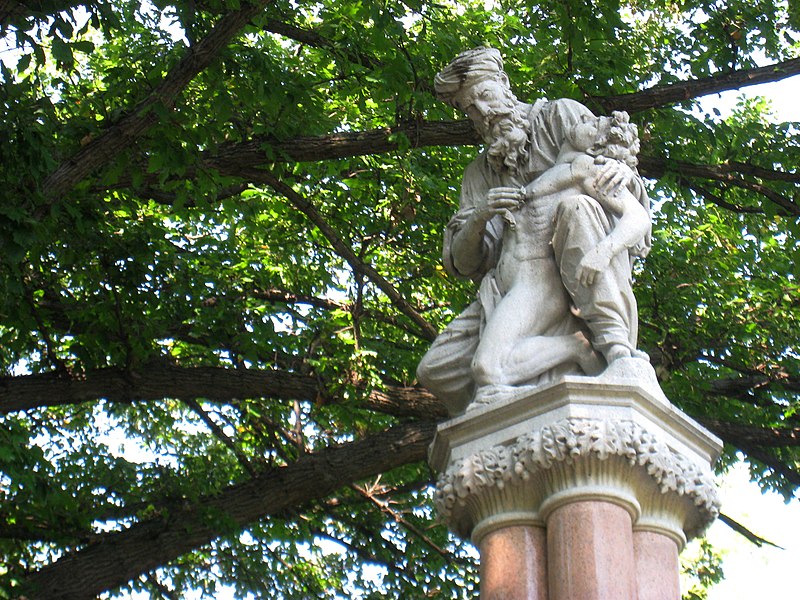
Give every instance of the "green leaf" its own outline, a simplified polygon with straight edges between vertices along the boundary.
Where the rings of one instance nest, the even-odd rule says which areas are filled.
[[[69,69],[73,65],[74,60],[71,46],[60,38],[56,37],[52,39],[52,44],[51,49],[53,57],[60,66]]]
[[[31,62],[32,56],[33,55],[28,54],[21,56],[17,64],[17,72],[20,73],[24,72],[29,66]]]
[[[91,54],[95,49],[95,45],[93,42],[86,40],[81,40],[72,43],[72,47],[73,49],[87,54]]]

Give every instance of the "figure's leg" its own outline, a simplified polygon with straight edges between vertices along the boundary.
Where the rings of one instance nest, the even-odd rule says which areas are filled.
[[[438,336],[417,366],[417,380],[446,405],[451,415],[463,412],[473,397],[475,385],[472,373],[471,364],[479,340],[481,317],[481,308],[479,302],[474,302],[460,315],[453,320]]]
[[[523,373],[539,370],[537,376],[565,363],[577,363],[584,375],[598,375],[607,366],[602,354],[596,351],[582,330],[572,334],[557,336],[539,336],[525,339],[519,346],[519,352],[515,354],[510,362],[518,372]]]
[[[569,298],[561,285],[553,261],[540,261],[533,270],[521,275],[495,309],[482,334],[472,365],[475,381],[477,386],[500,385],[519,385],[532,383],[544,373],[566,363],[578,364],[586,372],[592,374],[600,372],[604,365],[602,359],[596,354],[583,333],[578,331],[568,335],[541,335],[548,331],[565,330],[557,325],[572,319],[569,307]]]
[[[514,346],[513,351],[507,354],[501,365],[493,370],[486,370],[480,362],[476,361],[473,366],[477,385],[506,385],[510,386],[530,384],[545,373],[567,363],[577,364],[585,375],[598,375],[607,365],[601,354],[596,351],[583,333],[579,331],[570,335],[529,337]]]
[[[577,316],[583,320],[591,333],[593,346],[604,355],[609,364],[617,359],[635,355],[638,322],[636,303],[631,286],[630,262],[626,251],[617,255],[606,270],[589,286],[582,285],[576,278],[577,268],[584,254],[592,250],[610,232],[611,224],[597,201],[587,196],[577,195],[560,200],[557,211],[553,245],[562,281],[577,310]]]

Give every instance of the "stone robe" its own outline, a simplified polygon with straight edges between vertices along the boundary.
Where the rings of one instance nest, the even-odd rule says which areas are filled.
[[[493,187],[526,185],[554,165],[565,140],[566,132],[580,122],[583,115],[592,115],[581,103],[566,99],[552,101],[540,100],[530,108],[531,134],[527,164],[514,179],[502,176],[491,169],[485,150],[466,168],[461,187],[460,208],[448,224],[444,238],[443,261],[446,269],[453,275],[480,281],[478,298],[442,331],[422,360],[417,371],[419,381],[447,405],[451,414],[460,414],[474,397],[475,387],[472,371],[472,360],[479,342],[482,326],[490,318],[494,307],[505,293],[492,273],[501,255],[505,223],[500,215],[487,223],[483,239],[483,260],[478,269],[470,273],[459,272],[454,263],[453,239]],[[542,335],[554,336],[583,331],[597,350],[614,343],[620,343],[632,349],[636,346],[637,327],[636,304],[630,283],[631,261],[629,253],[620,253],[592,286],[580,286],[573,275],[583,254],[596,246],[614,226],[614,217],[606,214],[598,202],[586,195],[573,195],[557,210],[552,241],[552,258],[559,266],[563,283],[573,301],[573,311],[566,313],[561,321]],[[569,363],[557,367],[530,383],[539,384],[566,373],[582,374],[577,364]],[[645,255],[649,241],[644,239],[630,254]],[[647,200],[639,180],[633,183],[642,202]]]

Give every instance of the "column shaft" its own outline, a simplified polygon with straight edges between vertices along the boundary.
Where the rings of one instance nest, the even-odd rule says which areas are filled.
[[[678,548],[676,542],[665,535],[649,531],[635,531],[633,535],[634,551],[636,563],[636,577],[638,592],[638,600],[680,600],[680,589]]]
[[[625,509],[609,502],[589,500],[569,503],[555,509],[547,518],[547,535],[549,590],[549,600],[636,600],[636,588],[631,517]]]
[[[516,525],[498,529],[487,534],[480,542],[479,548],[481,556],[480,575],[480,600],[547,600],[546,549],[546,536],[544,528],[525,525]]]

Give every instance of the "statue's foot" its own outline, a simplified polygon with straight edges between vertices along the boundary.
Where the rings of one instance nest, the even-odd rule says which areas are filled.
[[[578,354],[578,363],[580,367],[586,375],[593,376],[600,374],[606,368],[606,363],[602,355],[594,349],[591,343],[586,337],[584,333],[579,331],[573,334],[580,346]]]
[[[651,393],[654,397],[668,404],[670,403],[661,389],[654,369],[650,363],[639,356],[632,356],[627,358],[619,359],[610,364],[599,378],[602,381],[606,381],[610,383],[634,383],[641,386]]]
[[[476,391],[474,399],[467,408],[467,411],[498,402],[524,393],[535,386],[520,386],[497,384],[492,384],[479,387]]]
[[[612,344],[607,350],[605,354],[606,360],[609,366],[615,361],[619,359],[632,357],[632,350],[623,344]]]

